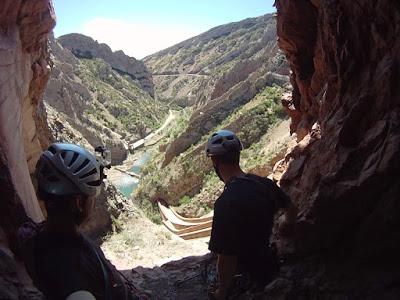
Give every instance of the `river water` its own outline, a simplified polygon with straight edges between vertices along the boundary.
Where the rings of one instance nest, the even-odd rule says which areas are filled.
[[[126,174],[122,174],[118,181],[115,182],[115,185],[118,189],[125,197],[130,198],[132,194],[137,187],[139,183],[139,179],[133,177]],[[142,168],[145,163],[149,160],[150,156],[149,152],[144,152],[141,156],[133,165],[129,170],[137,174],[141,174]]]

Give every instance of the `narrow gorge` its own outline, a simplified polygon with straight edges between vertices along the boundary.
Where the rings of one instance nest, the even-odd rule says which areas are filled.
[[[223,187],[204,154],[205,143],[212,132],[224,128],[235,131],[243,143],[242,166],[248,172],[271,178],[278,183],[299,207],[294,236],[287,239],[273,235],[282,265],[279,275],[256,299],[396,299],[400,298],[399,243],[400,210],[398,198],[400,191],[400,95],[398,86],[400,58],[400,6],[396,1],[384,0],[371,1],[275,0],[276,13],[222,25],[139,60],[77,32],[57,37],[53,33],[57,15],[50,0],[3,0],[0,6],[0,172],[0,299],[45,299],[33,285],[19,257],[15,237],[18,227],[29,218],[37,222],[43,221],[46,211],[36,195],[34,173],[36,163],[42,151],[55,141],[79,144],[93,152],[95,147],[102,145],[110,149],[112,158],[108,179],[96,204],[94,215],[83,230],[100,244],[106,255],[136,286],[145,291],[151,299],[206,299],[207,291],[203,273],[208,261],[207,238],[186,242],[164,228],[156,199],[161,199],[183,217],[192,218],[208,215]]]

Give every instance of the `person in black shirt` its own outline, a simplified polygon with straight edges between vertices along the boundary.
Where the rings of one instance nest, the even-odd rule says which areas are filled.
[[[47,220],[39,225],[29,221],[22,225],[18,232],[21,253],[28,272],[32,278],[34,283],[43,293],[47,299],[66,299],[70,300],[99,299],[109,300],[142,299],[128,289],[129,284],[123,281],[120,275],[112,264],[105,257],[100,248],[92,244],[79,230],[80,225],[84,223],[92,212],[95,199],[99,194],[102,181],[99,163],[93,155],[86,150],[76,145],[56,143],[50,146],[41,156],[37,164],[35,174],[38,185],[38,196],[45,204],[47,215]]]
[[[207,156],[211,157],[214,168],[218,176],[225,184],[224,190],[214,204],[214,214],[209,249],[218,255],[218,263],[219,283],[218,288],[212,296],[217,299],[227,299],[234,275],[239,273],[247,275],[255,285],[262,287],[269,283],[277,274],[277,266],[269,246],[269,241],[272,231],[274,216],[279,209],[283,209],[285,213],[285,220],[280,227],[283,232],[293,224],[297,213],[297,209],[286,194],[271,180],[251,174],[244,173],[239,164],[242,143],[233,132],[226,130],[220,130],[212,135],[207,144],[206,149]]]

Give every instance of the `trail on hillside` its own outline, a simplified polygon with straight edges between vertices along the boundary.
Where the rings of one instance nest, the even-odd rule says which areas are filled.
[[[137,149],[141,147],[150,146],[156,144],[163,136],[163,130],[177,117],[178,113],[178,112],[171,110],[170,110],[167,118],[161,127],[159,128],[142,139],[138,140],[130,145],[129,147],[133,149]]]
[[[107,171],[107,175],[109,180],[114,184],[120,180],[128,172],[130,172],[130,170],[134,164],[142,155],[144,151],[139,150],[133,154],[129,154],[127,158],[121,165],[112,167],[111,169]],[[159,142],[165,134],[165,129],[172,124],[170,123],[175,120],[180,113],[171,109],[168,116],[162,125],[155,131],[151,133],[144,138],[135,142],[134,144],[139,144],[147,146],[152,146]]]

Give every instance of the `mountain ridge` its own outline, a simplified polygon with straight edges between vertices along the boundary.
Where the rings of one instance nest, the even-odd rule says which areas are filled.
[[[228,26],[233,27],[235,27],[235,25],[240,25],[247,22],[254,21],[267,17],[274,17],[274,13],[269,13],[255,17],[251,17],[241,20],[227,23],[215,26],[199,34],[184,40],[166,48],[153,53],[148,55],[141,59],[142,61],[146,61],[147,60],[151,57],[158,55],[162,55],[176,47],[184,46],[184,44],[192,40],[206,35],[218,30],[227,28]]]
[[[57,41],[65,48],[71,51],[76,56],[79,58],[85,58],[89,59],[96,58],[101,58],[112,66],[117,71],[130,75],[134,80],[137,79],[140,83],[143,89],[147,91],[153,98],[154,94],[154,87],[151,75],[142,61],[125,54],[122,50],[113,51],[108,44],[98,42],[91,37],[78,33],[72,33],[63,35],[57,38]]]

